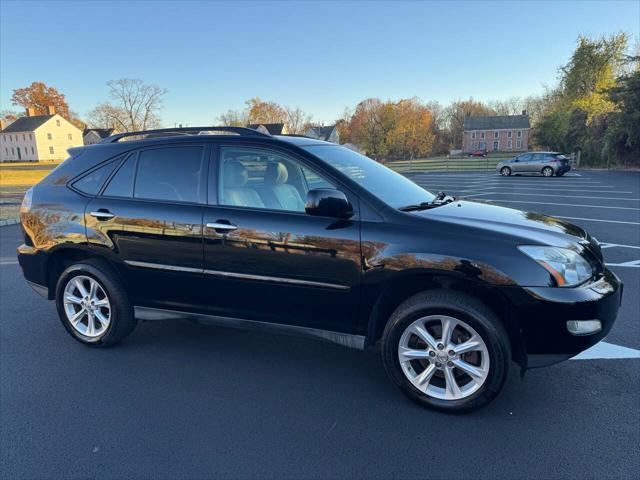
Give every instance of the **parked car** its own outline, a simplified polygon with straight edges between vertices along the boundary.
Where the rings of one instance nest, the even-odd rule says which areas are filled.
[[[20,212],[25,241],[18,249],[18,258],[27,282],[41,295],[55,302],[62,325],[75,340],[90,347],[106,347],[125,339],[140,320],[175,319],[311,336],[361,350],[381,343],[383,362],[390,379],[412,399],[431,408],[454,412],[469,411],[489,403],[501,390],[513,360],[524,370],[565,360],[600,341],[612,328],[621,299],[622,283],[604,264],[599,243],[584,230],[559,219],[428,192],[401,175],[356,152],[331,143],[297,136],[272,136],[240,127],[210,127],[195,129],[173,129],[114,135],[93,146],[70,149],[70,157],[26,193]]]
[[[519,155],[513,158],[499,163],[496,168],[499,174],[503,176],[509,176],[513,174],[540,174],[545,177],[561,176],[570,171],[571,166],[567,157],[560,153],[556,152],[528,152]]]
[[[485,150],[476,150],[469,153],[469,157],[486,157],[487,155],[487,151]]]

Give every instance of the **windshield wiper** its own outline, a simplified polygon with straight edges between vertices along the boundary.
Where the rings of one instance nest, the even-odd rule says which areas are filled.
[[[429,209],[438,207],[455,201],[455,197],[447,195],[443,192],[438,192],[435,198],[430,202],[421,202],[420,204],[410,205],[399,208],[399,210],[404,211],[412,211]]]

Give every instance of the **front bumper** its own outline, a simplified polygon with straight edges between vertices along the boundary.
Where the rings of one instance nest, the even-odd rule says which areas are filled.
[[[507,288],[505,292],[510,301],[513,310],[512,314],[519,324],[527,356],[527,368],[549,365],[572,357],[602,340],[609,332],[616,318],[621,301],[623,285],[620,279],[612,272],[606,269],[603,274],[596,280],[582,286],[573,288],[541,287]],[[600,331],[587,335],[576,336],[570,333],[567,327],[567,321],[600,320],[602,327]]]

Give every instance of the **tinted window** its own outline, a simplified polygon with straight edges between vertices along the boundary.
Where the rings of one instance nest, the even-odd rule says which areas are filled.
[[[263,149],[223,147],[221,150],[219,198],[222,205],[303,212],[307,193],[310,188],[326,187],[331,188],[335,186],[304,166],[297,160],[281,153]]]
[[[533,154],[533,156],[532,160],[535,162],[541,162],[545,161],[545,155],[543,154]]]
[[[396,208],[432,201],[435,197],[430,193],[403,176],[367,157],[344,147],[338,146],[313,145],[304,148],[336,168],[386,203]]]
[[[203,165],[203,147],[184,147],[166,148],[141,151],[138,157],[138,165],[135,183],[134,196],[137,198],[181,202],[197,202],[200,197],[201,176]]]
[[[530,154],[525,154],[518,157],[517,157],[519,162],[524,162],[529,161],[532,159],[532,155]]]
[[[73,187],[82,192],[91,195],[97,195],[103,185],[117,164],[117,159],[104,165],[82,177],[82,178],[73,183]]]
[[[109,182],[102,195],[117,197],[124,197],[129,198],[133,196],[133,185],[135,176],[136,156],[134,153],[123,163]]]

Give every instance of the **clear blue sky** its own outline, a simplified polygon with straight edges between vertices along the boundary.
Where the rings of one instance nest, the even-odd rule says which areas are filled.
[[[592,35],[610,34],[624,29],[636,43],[640,34],[640,1],[620,2],[370,2],[193,2],[181,1],[131,2],[15,2],[0,0],[0,108],[11,108],[11,91],[39,79],[65,93],[72,109],[83,116],[97,103],[107,99],[106,80],[121,78],[140,78],[168,89],[162,116],[165,124],[211,124],[222,111],[242,108],[244,100],[256,96],[310,111],[316,120],[328,122],[366,97],[399,98],[415,96],[444,103],[468,96],[483,100],[540,93],[543,84],[555,84],[558,66],[566,62],[580,33]]]

